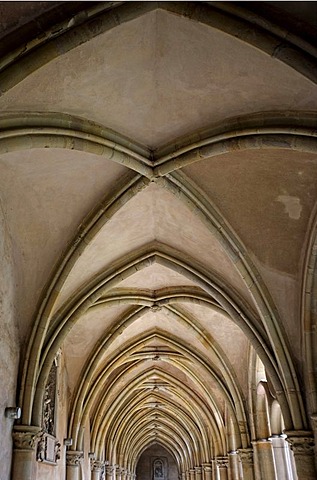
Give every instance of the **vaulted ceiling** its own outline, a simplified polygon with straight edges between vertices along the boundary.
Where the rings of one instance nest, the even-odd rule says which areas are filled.
[[[22,382],[24,423],[38,421],[41,388],[56,352],[61,351],[68,376],[69,406],[68,430],[75,440],[74,449],[80,449],[88,420],[91,431],[91,451],[103,452],[109,461],[123,461],[132,468],[145,448],[155,442],[163,444],[181,465],[206,462],[212,455],[228,452],[225,430],[232,429],[232,449],[249,445],[251,432],[245,406],[250,386],[249,365],[254,349],[259,354],[271,383],[272,393],[281,401],[286,427],[306,426],[298,384],[289,374],[294,364],[301,373],[302,346],[300,313],[303,266],[317,195],[316,107],[317,95],[309,19],[295,17],[292,6],[268,4],[267,15],[254,4],[201,2],[103,2],[95,3],[39,2],[37,6],[38,23],[30,24],[28,15],[34,18],[34,2],[27,2],[9,13],[4,1],[0,10],[7,15],[3,34],[12,39],[12,31],[19,26],[23,43],[4,53],[0,78],[0,198],[14,262],[18,327],[29,367]],[[283,7],[287,28],[272,14]],[[293,390],[298,411],[292,407],[287,392]]]

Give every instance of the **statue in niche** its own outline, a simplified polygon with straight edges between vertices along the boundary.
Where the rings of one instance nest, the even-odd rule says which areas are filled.
[[[37,457],[37,461],[54,464],[61,458],[61,444],[56,438],[56,413],[57,375],[57,358],[55,358],[49,373],[45,387],[42,408],[42,428],[40,436],[38,437],[36,457]]]
[[[154,473],[154,479],[164,479],[164,471],[163,464],[162,460],[155,460],[153,465]]]
[[[55,402],[56,392],[57,370],[57,366],[54,360],[50,371],[46,385],[45,390],[43,405],[43,428],[44,432],[54,436],[55,434]]]

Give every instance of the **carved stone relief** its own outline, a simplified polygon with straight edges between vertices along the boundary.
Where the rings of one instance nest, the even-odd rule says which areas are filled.
[[[66,465],[71,466],[79,466],[83,460],[84,456],[83,452],[79,451],[69,451],[67,452],[66,453]]]
[[[37,446],[37,460],[41,462],[56,463],[60,458],[61,446],[60,442],[56,441],[55,437],[46,433],[47,432],[42,432],[39,438]]]
[[[57,373],[57,362],[54,361],[51,368],[46,384],[43,405],[43,411],[42,415],[43,421],[43,430],[47,433],[51,435],[55,435],[55,411],[56,395]]]
[[[38,439],[41,433],[38,427],[19,426],[15,426],[12,434],[14,446],[15,449],[31,450],[35,449],[37,439]]]
[[[152,470],[153,474],[152,476],[153,480],[166,480],[167,478],[167,460],[165,457],[161,457],[157,458],[157,457],[153,459],[152,464]]]
[[[253,449],[251,448],[248,448],[244,449],[238,449],[238,451],[237,451],[241,461],[243,464],[247,464],[252,465],[254,460],[253,459]]]
[[[58,365],[56,357],[50,370],[45,388],[42,410],[42,431],[39,436],[37,446],[37,460],[40,462],[51,463],[55,464],[60,459],[61,445],[57,440],[55,436],[56,414],[56,403],[57,381],[57,373]]]

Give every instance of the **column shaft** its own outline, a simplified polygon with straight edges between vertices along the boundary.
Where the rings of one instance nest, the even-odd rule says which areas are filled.
[[[228,480],[228,464],[229,464],[227,456],[221,456],[223,457],[218,457],[216,458],[216,462],[218,469],[218,474],[219,480]]]
[[[70,450],[66,452],[66,479],[69,480],[79,480],[80,476],[80,466],[83,459],[83,452],[79,451],[72,451]]]
[[[268,440],[257,440],[259,441],[252,442],[254,449],[255,470],[256,474],[256,480],[277,480],[276,471],[272,443]]]
[[[106,469],[106,480],[113,480],[114,468],[116,467],[112,466],[107,466]],[[132,476],[131,477],[132,479]]]
[[[242,479],[245,480],[254,480],[254,476],[253,449],[251,448],[248,448],[244,449],[239,449],[238,452],[239,457],[240,457],[242,469]]]
[[[13,451],[12,480],[34,480],[36,477],[36,457],[35,452],[37,444],[37,439],[40,433],[40,427],[19,425],[20,426],[15,426],[12,434],[14,446]]]
[[[195,471],[194,469],[190,469],[189,471],[190,475],[190,480],[195,480]]]
[[[203,469],[203,480],[212,480],[212,464],[210,463],[205,463],[202,465]]]
[[[219,475],[218,468],[216,463],[216,459],[213,459],[212,462],[212,480],[219,480]]]
[[[200,467],[195,467],[195,480],[202,480],[202,468]]]
[[[224,467],[219,467],[219,480],[228,480],[228,469]]]
[[[275,459],[276,474],[278,480],[293,480],[293,474],[292,469],[290,463],[289,452],[289,448],[287,443],[285,440],[285,435],[275,435],[270,438],[272,444],[274,457]]]
[[[228,470],[228,474],[229,480],[240,480],[239,465],[239,459],[238,455],[236,451],[233,451],[228,453],[228,459],[229,463]]]
[[[13,455],[12,476],[12,480],[21,480],[22,478],[25,480],[31,480],[35,478],[36,472],[35,468],[36,468],[35,452],[31,450],[14,450]]]
[[[94,480],[99,480],[101,479],[104,467],[104,462],[97,460],[93,460],[91,463],[91,479]]]
[[[100,470],[94,469],[93,471],[92,469],[91,478],[93,480],[100,480],[101,472],[101,468]]]

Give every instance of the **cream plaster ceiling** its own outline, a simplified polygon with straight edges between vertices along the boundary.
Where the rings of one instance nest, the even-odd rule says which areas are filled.
[[[248,365],[252,343],[270,372],[278,365],[280,330],[286,343],[293,343],[293,355],[299,357],[301,342],[299,334],[300,287],[304,248],[316,204],[317,165],[316,146],[306,140],[316,134],[301,122],[301,114],[309,124],[307,111],[317,109],[317,87],[299,71],[251,44],[201,22],[154,7],[151,11],[88,39],[83,34],[77,47],[69,49],[60,34],[58,53],[54,43],[54,59],[43,63],[0,97],[3,127],[0,145],[0,200],[8,228],[17,286],[18,320],[21,342],[25,342],[35,324],[34,339],[41,351],[39,367],[44,369],[60,346],[68,375],[68,388],[75,402],[71,408],[80,430],[91,413],[91,433],[96,449],[107,442],[105,419],[109,419],[109,429],[131,427],[139,407],[135,391],[141,390],[142,403],[162,401],[162,411],[176,420],[174,409],[191,418],[200,417],[202,435],[208,437],[209,421],[213,425],[212,444],[222,452],[224,412],[230,411],[243,434],[236,437],[237,446],[246,445],[243,406],[249,390]],[[237,143],[212,156],[199,152],[200,142],[191,145],[191,139],[213,143],[224,139],[227,130],[238,137]],[[175,160],[166,176],[160,172],[166,163],[138,144],[155,151],[169,143],[165,150]],[[145,383],[154,376],[171,384],[164,393],[149,392]],[[267,143],[244,148],[242,137],[272,134]],[[241,133],[242,119],[230,131],[233,117],[246,116],[249,130]],[[220,135],[208,138],[199,131],[218,127]],[[114,412],[122,406],[128,413],[121,425]],[[176,145],[188,145],[184,164]],[[284,135],[294,135],[295,141],[280,147]],[[24,113],[38,113],[37,126]],[[252,126],[253,114],[258,114],[259,123]],[[183,387],[184,399],[177,397]],[[54,111],[54,118],[43,114]]]
[[[12,241],[13,258],[17,269],[17,280],[22,336],[26,335],[31,315],[34,315],[35,304],[55,265],[78,229],[81,222],[102,199],[112,191],[118,181],[126,172],[125,168],[107,161],[95,155],[60,149],[34,149],[20,152],[12,152],[1,155],[0,161],[1,169],[0,181],[1,189],[0,198],[3,203]],[[32,275],[27,274],[32,271]]]
[[[292,152],[285,150],[252,151],[252,150],[221,155],[183,169],[198,185],[202,187],[209,197],[220,209],[243,241],[263,264],[276,270],[291,275],[296,275],[298,269],[308,221],[315,203],[317,189],[315,181],[317,170],[316,155],[302,152]],[[234,177],[234,182],[229,181]],[[271,242],[266,242],[269,237]]]
[[[294,70],[260,51],[224,33],[204,25],[158,10],[119,26],[77,47],[34,72],[0,99],[1,111],[44,111],[68,113],[95,121],[153,149],[186,135],[231,117],[250,113],[277,110],[303,110],[316,108],[317,104],[315,87]]]
[[[226,278],[232,286],[250,299],[240,278],[220,244],[210,233],[194,213],[168,192],[153,183],[126,203],[103,227],[80,257],[70,273],[64,285],[56,305],[58,307],[77,289],[84,285],[91,277],[110,268],[114,261],[118,261],[126,255],[154,242],[172,247],[191,257],[221,277]],[[126,278],[119,286],[123,287],[131,287],[156,289],[180,284],[193,286],[193,282],[162,267],[156,268],[151,267],[145,274],[141,272],[134,274],[131,280]]]

